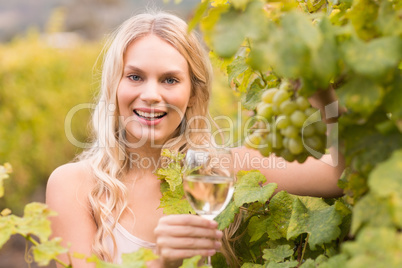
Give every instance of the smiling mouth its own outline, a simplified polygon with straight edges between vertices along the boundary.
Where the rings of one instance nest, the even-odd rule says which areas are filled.
[[[151,121],[159,119],[163,117],[168,113],[164,112],[152,112],[150,113],[142,111],[137,110],[133,110],[135,114],[139,117],[144,119],[147,120]]]

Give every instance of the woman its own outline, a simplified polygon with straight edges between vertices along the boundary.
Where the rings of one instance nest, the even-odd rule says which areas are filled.
[[[192,120],[206,117],[211,84],[211,66],[207,55],[194,34],[188,34],[186,23],[173,15],[159,13],[154,15],[142,14],[130,18],[115,32],[104,59],[100,97],[93,117],[94,145],[80,156],[79,161],[61,166],[52,173],[48,183],[46,196],[49,207],[59,213],[52,220],[53,236],[62,238],[65,244],[71,243],[70,251],[90,255],[94,253],[106,261],[119,262],[122,253],[134,251],[142,247],[155,249],[160,258],[150,265],[157,267],[178,267],[183,259],[194,255],[211,256],[221,247],[222,232],[217,230],[217,223],[194,215],[177,215],[163,216],[163,210],[158,208],[161,196],[160,183],[153,172],[160,164],[160,154],[162,148],[186,152],[189,141],[198,144],[209,144],[209,134],[202,130],[206,128],[206,120]],[[289,163],[282,169],[260,169],[263,174],[278,184],[278,190],[285,190],[295,194],[321,196],[338,196],[342,191],[336,186],[342,167],[335,168],[320,161],[310,159],[303,164]],[[233,152],[238,159],[262,158],[257,151],[237,147]],[[74,267],[94,267],[82,260],[73,259]],[[237,169],[255,169],[249,163],[240,161],[245,164]],[[67,261],[67,256],[60,257]]]

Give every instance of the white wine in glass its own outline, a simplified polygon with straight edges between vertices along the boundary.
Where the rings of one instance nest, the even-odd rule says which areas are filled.
[[[207,219],[212,220],[223,211],[230,201],[232,197],[234,188],[233,161],[231,151],[224,149],[189,149],[186,154],[183,164],[184,168],[183,181],[184,192],[189,202],[198,215]],[[208,265],[211,266],[211,258],[208,256]]]

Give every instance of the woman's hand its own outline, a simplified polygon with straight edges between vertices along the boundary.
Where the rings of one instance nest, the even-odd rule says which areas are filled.
[[[223,237],[223,233],[217,229],[218,224],[216,222],[208,220],[196,215],[169,215],[161,218],[154,232],[157,238],[156,245],[156,253],[160,256],[159,263],[159,267],[177,267],[181,265],[183,259],[199,255],[206,257],[214,255],[221,247],[221,242],[218,241]]]
[[[339,106],[339,103],[334,89],[331,87],[325,90],[320,90],[315,93],[309,97],[309,101],[312,106],[320,110],[322,117],[323,121],[327,123],[335,123],[340,115],[345,112],[345,108]]]

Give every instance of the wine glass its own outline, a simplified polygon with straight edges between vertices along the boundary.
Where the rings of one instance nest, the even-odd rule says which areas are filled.
[[[183,162],[183,185],[185,194],[189,202],[198,215],[207,219],[212,220],[223,211],[230,201],[233,194],[234,187],[233,161],[231,152],[226,149],[198,149],[191,148],[187,152]],[[207,265],[211,267],[211,257],[208,255]]]

